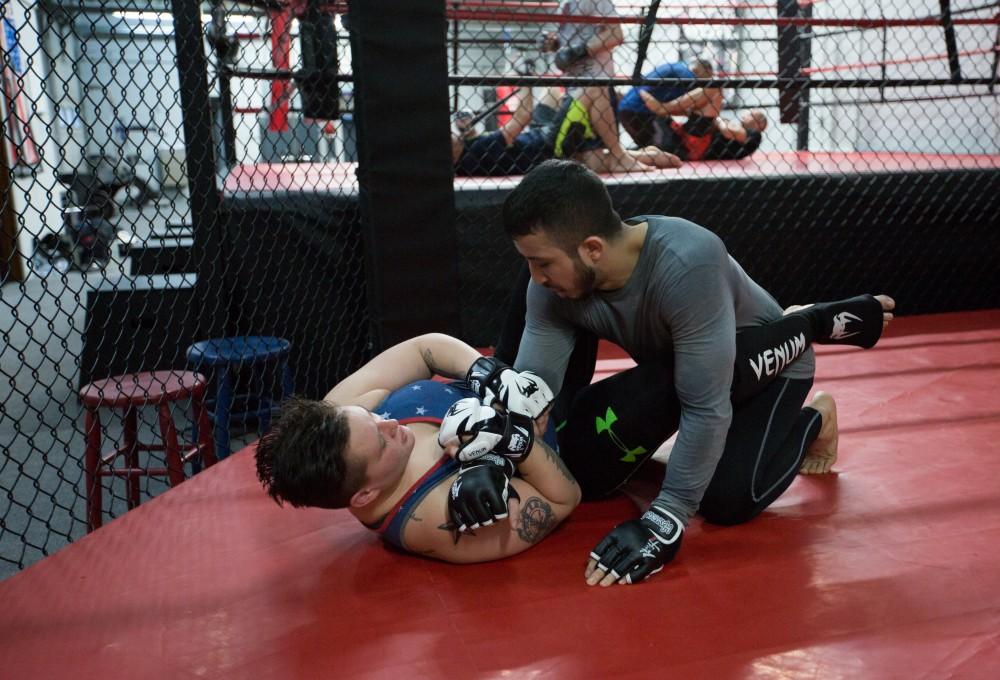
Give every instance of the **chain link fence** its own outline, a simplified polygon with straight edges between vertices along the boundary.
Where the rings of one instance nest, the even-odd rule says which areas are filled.
[[[185,353],[193,343],[211,338],[267,335],[290,340],[295,392],[319,396],[368,352],[367,323],[357,209],[348,199],[357,192],[354,173],[343,169],[356,158],[350,99],[350,53],[337,16],[303,8],[295,12],[276,3],[116,2],[13,0],[3,3],[3,240],[0,367],[0,577],[7,576],[87,532],[84,410],[77,395],[85,384],[114,375],[150,370],[195,370]],[[287,189],[308,173],[314,191],[347,197],[319,211],[298,205]],[[235,375],[237,391],[274,392],[274,369],[245,363]],[[105,520],[129,509],[128,486],[119,478],[102,478]],[[101,434],[105,453],[126,436],[123,412],[102,409]],[[190,397],[170,404],[179,438],[190,442],[194,435]],[[138,409],[138,440],[156,443],[162,436],[156,408]],[[143,501],[169,488],[166,477],[137,477]],[[257,437],[253,419],[244,426],[232,421],[233,451]],[[139,463],[142,468],[165,466],[164,451],[150,451]],[[270,224],[259,208],[290,209]],[[329,246],[332,210],[339,247]],[[334,85],[326,89],[312,77],[319,72]],[[215,375],[201,367],[213,396]]]
[[[78,392],[89,382],[134,371],[192,370],[187,347],[207,338],[267,335],[288,339],[295,391],[316,398],[372,354],[364,242],[355,171],[358,151],[346,3],[287,0],[252,2],[7,0],[2,6],[3,139],[0,337],[0,577],[7,576],[86,533],[85,428]],[[998,3],[979,0],[863,3],[856,0],[674,3],[448,0],[440,42],[449,62],[456,216],[463,339],[483,347],[493,342],[519,260],[500,230],[498,206],[521,174],[548,157],[571,158],[604,172],[621,216],[649,213],[677,214],[717,231],[749,271],[785,303],[879,287],[897,292],[917,274],[930,291],[911,312],[996,304],[996,281],[981,261],[971,257],[962,272],[934,267],[933,259],[961,248],[997,253],[1000,123],[997,93]],[[104,512],[113,517],[129,508],[125,483],[103,478]],[[172,417],[185,440],[194,436],[190,400],[172,403]],[[143,409],[138,422],[140,440],[160,437],[157,414]],[[121,418],[107,417],[101,425],[105,443],[124,437]],[[165,478],[141,477],[143,501],[167,489]],[[234,450],[258,436],[251,421],[245,431],[233,423]],[[853,276],[840,287],[811,285],[841,278],[846,265]],[[962,242],[970,232],[991,234],[979,245]],[[243,388],[261,383],[260,375],[240,375]],[[972,290],[957,306],[952,290]],[[919,251],[899,248],[905,240],[921,244]]]
[[[667,214],[688,218],[722,235],[731,251],[758,281],[787,303],[877,286],[908,297],[908,312],[955,309],[947,291],[958,285],[968,290],[963,305],[993,305],[1000,297],[995,278],[980,263],[959,275],[934,263],[934,256],[985,235],[983,247],[996,248],[995,228],[1000,119],[996,87],[998,75],[998,2],[939,2],[778,0],[764,3],[708,0],[693,3],[581,0],[574,2],[498,2],[471,0],[449,3],[454,155],[459,186],[479,191],[457,195],[459,236],[467,246],[460,267],[471,300],[502,308],[507,296],[505,271],[519,267],[517,255],[503,236],[497,209],[509,185],[499,178],[521,173],[549,158],[571,158],[598,170],[619,170],[607,184],[620,215]],[[500,319],[478,307],[463,310],[463,328],[479,330],[478,342],[494,337]],[[650,170],[646,164],[670,167],[675,156],[684,162],[677,170]],[[914,270],[927,277],[924,289],[913,288]]]

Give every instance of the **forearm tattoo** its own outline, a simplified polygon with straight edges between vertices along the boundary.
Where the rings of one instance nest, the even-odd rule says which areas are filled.
[[[563,476],[575,486],[577,482],[571,472],[565,464],[560,455],[554,451],[540,438],[536,438],[533,445],[542,449],[546,456],[547,460],[553,463]]]
[[[521,524],[517,531],[520,539],[528,543],[535,543],[545,537],[556,524],[556,519],[551,507],[547,502],[538,497],[531,497],[521,506]]]

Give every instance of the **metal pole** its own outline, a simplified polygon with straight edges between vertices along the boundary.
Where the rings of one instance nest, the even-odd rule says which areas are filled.
[[[807,84],[801,90],[799,98],[801,108],[798,116],[797,139],[797,150],[802,151],[808,150],[809,146],[810,120],[810,90]],[[806,25],[801,28],[801,34],[799,42],[799,64],[800,70],[808,68],[811,64],[812,26]],[[811,19],[812,13],[812,4],[799,8],[803,16]]]
[[[633,78],[638,78],[641,76],[653,30],[656,24],[656,17],[661,0],[654,0],[651,3],[640,32],[638,43],[638,52],[635,66],[633,72]]]
[[[236,164],[236,139],[233,116],[233,106],[231,80],[228,69],[222,68],[223,64],[222,54],[216,49],[217,76],[219,85],[223,144],[227,169]],[[221,3],[217,0],[213,5],[211,14],[213,23],[222,36],[226,33],[226,11]]]
[[[944,29],[945,39],[948,56],[951,78],[956,81],[962,79],[953,19],[951,15],[950,0],[940,0],[941,16],[941,22]]]

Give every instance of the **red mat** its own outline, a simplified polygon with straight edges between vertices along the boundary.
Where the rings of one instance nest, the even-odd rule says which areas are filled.
[[[838,397],[842,428],[839,475],[799,479],[773,507],[748,525],[726,529],[693,523],[678,561],[645,585],[605,589],[587,588],[581,578],[587,552],[615,522],[634,513],[624,499],[582,506],[553,536],[522,556],[486,565],[451,566],[393,553],[345,512],[280,509],[265,496],[253,476],[251,451],[245,450],[0,584],[0,676],[12,678],[290,678],[542,676],[560,678],[996,678],[1000,664],[1000,458],[995,454],[1000,434],[1000,310],[899,319],[879,346],[870,352],[821,347],[817,385]]]
[[[631,184],[695,178],[756,178],[813,175],[836,175],[873,174],[966,170],[1000,170],[1000,155],[952,154],[929,154],[898,152],[809,152],[789,151],[760,153],[738,161],[704,161],[690,162],[678,169],[608,175],[603,178],[607,184]],[[233,168],[224,180],[224,194],[247,193],[253,196],[263,193],[294,191],[299,192],[320,192],[326,195],[352,196],[357,194],[356,163],[262,163],[240,165]],[[522,176],[504,177],[460,177],[455,180],[455,189],[466,190],[514,188]]]

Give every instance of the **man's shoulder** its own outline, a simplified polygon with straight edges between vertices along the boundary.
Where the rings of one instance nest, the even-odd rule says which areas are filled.
[[[693,74],[688,66],[683,62],[668,62],[657,66],[649,73],[645,77],[655,78],[658,77],[692,77]]]
[[[629,219],[631,223],[637,220],[645,220],[648,224],[648,234],[645,247],[649,248],[655,254],[666,254],[691,266],[717,261],[720,256],[727,254],[724,244],[719,236],[704,227],[683,218],[668,216],[647,215]]]
[[[713,239],[718,238],[715,234],[706,228],[689,220],[677,216],[659,215],[638,215],[627,220],[627,222],[634,224],[644,221],[648,223],[649,239],[666,239],[673,235],[681,235]]]

